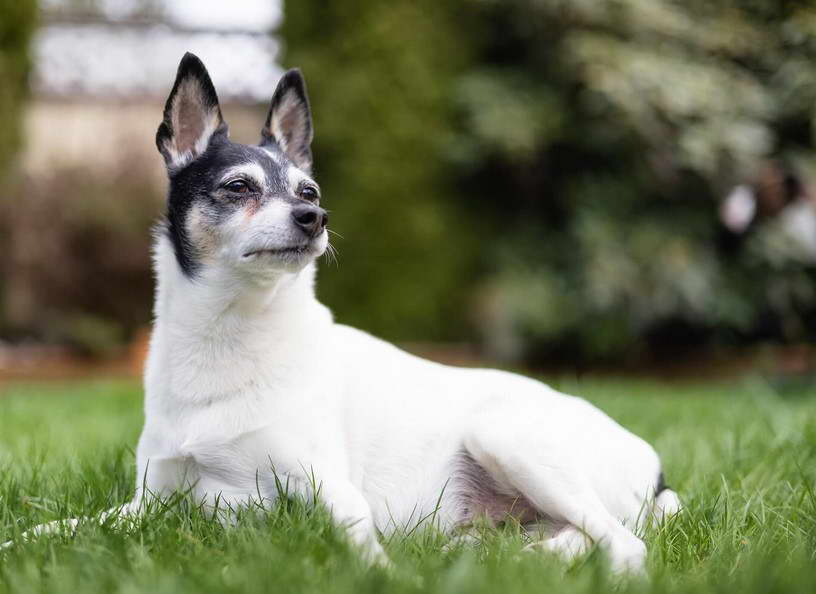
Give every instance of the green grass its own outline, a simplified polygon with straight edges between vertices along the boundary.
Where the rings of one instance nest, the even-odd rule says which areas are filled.
[[[265,513],[244,513],[236,526],[225,528],[182,498],[152,511],[128,532],[108,526],[84,525],[75,537],[56,536],[22,544],[0,555],[0,592],[288,592],[460,592],[464,593],[561,592],[649,591],[662,592],[815,592],[816,583],[816,387],[781,396],[760,381],[725,384],[669,384],[649,381],[560,381],[560,387],[587,397],[654,444],[663,457],[668,481],[680,493],[688,509],[666,525],[645,535],[649,549],[649,580],[619,581],[607,573],[602,555],[596,552],[568,566],[540,554],[522,553],[523,537],[512,527],[487,532],[479,545],[452,545],[430,529],[391,538],[384,543],[397,568],[390,572],[364,568],[322,511],[296,502],[283,503]],[[129,499],[134,481],[133,451],[141,423],[141,395],[138,385],[122,382],[55,384],[0,387],[0,541],[36,523],[62,517],[92,514]]]

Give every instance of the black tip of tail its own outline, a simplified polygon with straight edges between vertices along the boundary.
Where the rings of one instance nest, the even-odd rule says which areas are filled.
[[[663,472],[661,471],[658,476],[657,483],[655,489],[655,498],[662,492],[671,488],[666,484]]]

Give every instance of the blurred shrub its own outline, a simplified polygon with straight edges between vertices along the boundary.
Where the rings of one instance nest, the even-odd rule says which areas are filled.
[[[487,339],[506,356],[537,353],[617,358],[645,347],[689,347],[705,342],[733,342],[761,338],[800,340],[813,336],[815,304],[811,264],[779,250],[747,249],[735,254],[718,250],[717,201],[736,183],[755,177],[764,158],[775,157],[795,166],[803,174],[813,174],[813,122],[816,99],[816,74],[807,65],[816,57],[816,12],[810,4],[791,2],[676,2],[669,0],[611,0],[591,2],[465,0],[463,32],[474,61],[459,79],[457,99],[462,119],[455,149],[468,199],[481,209],[481,216],[503,221],[490,242],[497,248],[487,255],[490,319],[503,320],[500,334],[488,327]],[[774,234],[770,229],[760,229],[758,236]]]
[[[620,358],[654,345],[685,346],[766,338],[798,340],[814,335],[816,304],[811,265],[771,246],[772,229],[761,230],[738,255],[718,250],[717,201],[734,184],[754,177],[762,159],[780,158],[806,175],[813,170],[813,123],[816,94],[816,12],[808,2],[718,2],[659,0],[459,0],[454,2],[358,1],[334,5],[317,0],[287,2],[283,31],[287,63],[304,67],[313,100],[316,124],[317,171],[335,224],[342,234],[340,270],[324,269],[321,290],[340,318],[394,337],[462,336],[464,326],[481,333],[493,354],[508,358],[549,356]]]
[[[36,9],[37,5],[35,0],[0,0],[0,82],[0,157],[0,174],[4,173],[10,159],[14,156],[20,140],[20,110],[23,101],[28,92],[27,79],[30,67],[29,44],[36,22]]]
[[[0,220],[6,222],[10,248],[0,256],[3,267],[11,271],[5,291],[6,315],[0,330],[5,337],[32,338],[71,345],[90,355],[110,354],[139,328],[149,322],[152,299],[152,279],[150,273],[150,231],[164,198],[156,188],[153,166],[143,155],[123,153],[117,165],[101,170],[85,167],[61,167],[43,176],[21,180],[1,204]]]
[[[443,158],[455,106],[451,102],[455,73],[466,57],[455,24],[455,15],[442,3],[426,0],[416,2],[363,0],[332,3],[315,0],[286,2],[282,33],[286,46],[285,64],[301,66],[307,79],[315,123],[315,170],[334,229],[341,235],[331,238],[339,253],[339,266],[322,265],[318,290],[321,298],[334,308],[338,319],[396,339],[443,339],[462,334],[465,320],[460,310],[469,284],[472,242],[467,215],[454,200],[448,163]]]
[[[36,22],[36,0],[0,0],[0,187],[7,188],[10,165],[20,147],[21,117],[21,108],[28,91],[27,79],[30,67],[29,44]],[[0,219],[0,252],[5,252],[9,249],[8,242],[8,234],[4,232],[2,219]],[[0,308],[1,310],[5,273],[0,265]],[[0,201],[4,195],[0,193]]]

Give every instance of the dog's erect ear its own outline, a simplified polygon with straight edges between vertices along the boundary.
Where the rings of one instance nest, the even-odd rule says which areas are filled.
[[[285,73],[279,82],[272,99],[270,109],[262,133],[261,146],[275,143],[297,167],[307,172],[311,170],[312,156],[310,146],[313,135],[311,116],[304,78],[299,69],[291,69]]]
[[[156,135],[156,143],[170,171],[180,169],[201,155],[207,148],[214,136],[228,134],[228,128],[222,117],[215,89],[204,65],[194,54],[186,53],[180,62],[175,83],[165,105],[164,116]]]

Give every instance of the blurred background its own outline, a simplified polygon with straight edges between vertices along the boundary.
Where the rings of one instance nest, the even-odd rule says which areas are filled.
[[[816,309],[816,8],[812,2],[749,0],[347,0],[339,3],[322,0],[0,0],[0,375],[44,374],[101,365],[124,371],[137,370],[150,322],[153,286],[149,257],[151,227],[163,211],[165,173],[153,139],[178,61],[188,49],[199,55],[210,69],[234,140],[256,142],[272,91],[283,68],[301,66],[307,79],[315,122],[315,170],[335,230],[339,264],[321,261],[318,290],[338,319],[442,360],[468,363],[482,361],[544,369],[719,373],[764,366],[773,372],[807,376],[813,368]]]

